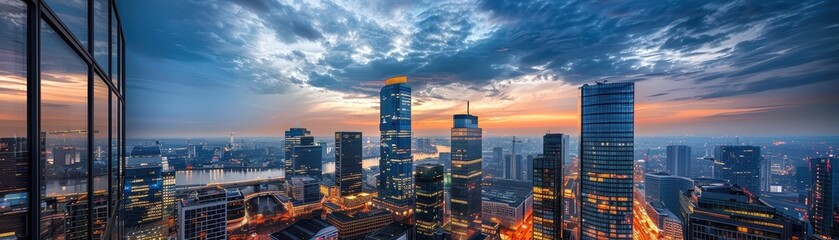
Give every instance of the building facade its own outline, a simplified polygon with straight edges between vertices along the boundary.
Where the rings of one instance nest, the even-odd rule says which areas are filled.
[[[634,111],[634,83],[598,83],[594,85],[585,85],[581,87],[581,100],[580,185],[580,239],[624,239],[628,240],[632,238],[633,195]]]
[[[124,44],[119,15],[114,1],[105,0],[85,1],[81,4],[57,1],[8,0],[0,2],[0,15],[4,16],[0,23],[0,53],[0,74],[4,91],[0,91],[0,111],[4,117],[0,127],[0,199],[4,199],[0,217],[0,236],[23,239],[69,239],[66,223],[69,216],[86,223],[71,231],[86,239],[95,239],[119,234],[116,214],[122,191],[121,170],[124,160]],[[101,208],[96,206],[104,201],[107,215],[104,226],[94,222]],[[68,190],[60,189],[66,182],[80,182],[82,186]],[[72,149],[68,153],[57,149]]]
[[[366,212],[351,212],[341,211],[330,213],[327,217],[327,222],[331,224],[337,228],[340,238],[346,240],[364,239],[368,235],[381,228],[389,224],[393,223],[394,219],[392,214],[386,210],[377,209]]]
[[[363,140],[361,132],[335,132],[335,184],[340,190],[340,196],[354,196],[360,194],[362,191],[362,154]]]
[[[317,179],[322,179],[322,146],[314,145],[301,145],[292,147],[292,177],[311,177]]]
[[[444,191],[443,181],[445,172],[443,164],[429,164],[420,165],[416,167],[415,184],[416,197],[415,208],[415,218],[416,234],[415,239],[420,240],[433,240],[436,232],[443,227]]]
[[[407,77],[401,76],[387,79],[380,93],[380,127],[381,137],[380,160],[379,166],[380,174],[378,182],[379,198],[385,202],[383,205],[394,206],[406,206],[410,207],[413,202],[413,158],[411,150],[411,88],[407,83]]]
[[[693,189],[694,185],[692,180],[688,178],[679,176],[675,176],[664,173],[653,173],[651,174],[646,174],[644,186],[646,199],[647,202],[659,202],[663,203],[665,208],[675,213],[681,211],[680,200],[681,192],[688,190]]]
[[[810,191],[809,212],[809,219],[813,227],[814,232],[814,236],[820,239],[835,239],[839,238],[839,176],[839,167],[834,168],[832,164],[836,158],[816,158],[810,160],[811,182],[812,191]]]
[[[294,127],[284,132],[284,162],[286,177],[294,176],[293,169],[293,148],[296,146],[307,146],[314,145],[314,137],[312,136],[310,131],[305,128],[298,127]]]
[[[562,199],[563,187],[562,165],[564,157],[568,150],[566,139],[563,134],[546,134],[543,138],[543,154],[533,158],[533,239],[537,240],[544,239],[562,239],[562,220],[563,210],[562,203],[565,201]]]
[[[713,178],[729,180],[731,184],[738,185],[755,194],[760,192],[761,182],[760,184],[762,165],[762,159],[760,147],[756,146],[729,145],[725,146],[716,146],[714,157],[715,161]]]
[[[458,114],[453,116],[454,124],[451,133],[452,173],[451,198],[451,228],[452,238],[456,240],[464,240],[481,233],[482,163],[482,130],[478,126],[478,117],[470,114]]]
[[[668,173],[672,175],[686,177],[690,177],[691,172],[691,163],[693,160],[691,157],[691,149],[689,146],[681,145],[669,145],[666,149],[666,161]]]
[[[177,239],[186,240],[222,240],[227,239],[227,219],[228,209],[227,192],[223,189],[219,187],[208,187],[190,193],[188,197],[178,203],[178,221],[177,219],[178,232]]]

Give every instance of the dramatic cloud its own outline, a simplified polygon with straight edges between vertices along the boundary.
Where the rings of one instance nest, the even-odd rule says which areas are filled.
[[[576,86],[595,81],[636,81],[639,106],[651,106],[646,110],[639,110],[639,130],[647,120],[687,122],[697,119],[723,119],[733,115],[752,116],[751,121],[764,121],[765,126],[786,124],[791,117],[781,120],[759,119],[773,112],[819,106],[838,106],[834,91],[801,92],[815,86],[839,90],[839,18],[839,3],[832,1],[519,1],[513,0],[469,1],[267,1],[165,1],[122,4],[129,55],[129,89],[138,91],[129,105],[141,109],[128,115],[138,117],[137,132],[165,125],[151,115],[168,111],[174,119],[207,123],[183,133],[242,126],[277,131],[295,120],[317,124],[319,120],[352,116],[343,123],[373,132],[376,121],[366,123],[365,118],[375,119],[378,91],[385,77],[408,74],[415,96],[415,119],[428,122],[414,124],[434,134],[444,132],[452,112],[460,111],[461,101],[478,101],[476,109],[484,109],[485,125],[501,129],[533,128],[533,132],[551,128],[572,131],[575,110]],[[764,95],[786,96],[806,94],[821,101],[784,102],[782,107],[767,107],[765,102],[747,102]],[[170,104],[183,98],[212,107],[173,105],[148,107],[158,103],[145,97],[168,99]],[[209,115],[221,117],[219,126],[205,118]],[[822,115],[817,118],[836,117],[836,113]],[[235,120],[258,124],[232,124]],[[822,129],[835,134],[836,129]],[[699,128],[702,122],[691,122]],[[678,131],[687,134],[703,132]],[[648,134],[667,134],[653,131]]]

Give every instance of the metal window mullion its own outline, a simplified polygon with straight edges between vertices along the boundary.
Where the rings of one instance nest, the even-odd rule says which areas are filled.
[[[40,239],[40,213],[41,167],[41,153],[40,114],[40,83],[39,70],[40,46],[39,42],[40,24],[40,0],[31,0],[27,6],[27,106],[28,152],[30,172],[29,203],[28,209],[29,215],[27,232],[30,238],[34,240]]]
[[[93,158],[95,157],[93,153],[94,143],[94,128],[95,120],[94,122],[95,101],[94,90],[95,84],[93,76],[94,75],[93,70],[96,66],[95,59],[91,57],[88,62],[88,109],[87,113],[88,121],[88,149],[87,147],[88,159],[87,165],[88,173],[88,194],[88,198],[87,205],[88,209],[87,214],[87,239],[93,239],[93,234],[94,198],[94,185]],[[87,9],[87,18],[88,52],[92,57],[94,37],[93,22],[93,0],[88,0]]]

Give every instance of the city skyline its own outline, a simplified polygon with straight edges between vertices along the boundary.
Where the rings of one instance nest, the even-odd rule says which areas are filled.
[[[838,8],[834,2],[737,2],[727,3],[683,2],[664,4],[624,3],[606,7],[595,2],[570,2],[565,6],[537,1],[527,6],[502,2],[426,3],[369,3],[354,5],[341,2],[210,2],[124,3],[127,43],[127,76],[135,81],[127,81],[127,137],[211,137],[234,131],[241,136],[279,136],[282,130],[301,122],[320,137],[344,130],[362,131],[367,136],[376,136],[377,90],[384,78],[407,74],[415,91],[413,102],[414,131],[417,136],[446,136],[450,115],[463,111],[461,104],[472,100],[472,111],[482,116],[486,135],[520,134],[539,135],[549,131],[577,135],[577,87],[594,81],[635,82],[638,92],[636,120],[638,136],[673,135],[740,135],[747,136],[834,135],[839,133],[829,122],[837,117],[837,95],[830,94],[837,86],[836,48],[829,39],[839,31],[828,13]]]

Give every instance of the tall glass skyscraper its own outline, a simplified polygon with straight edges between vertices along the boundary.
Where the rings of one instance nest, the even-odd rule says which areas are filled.
[[[335,132],[335,185],[339,187],[341,196],[343,197],[356,195],[362,193],[362,154],[363,140],[361,132]]]
[[[833,167],[834,158],[818,158],[810,160],[811,180],[812,191],[810,191],[809,208],[809,219],[812,224],[814,237],[821,239],[835,239],[839,238],[839,207],[839,174],[839,167]]]
[[[478,127],[478,117],[470,114],[458,114],[453,116],[454,125],[451,131],[452,174],[451,195],[451,227],[452,239],[459,240],[464,240],[481,233],[482,191],[482,129]]]
[[[306,176],[318,179],[322,179],[322,146],[314,145],[308,145],[304,146],[294,146],[292,149],[292,167],[293,171],[292,174],[286,176],[292,176],[299,177]]]
[[[445,171],[443,165],[427,163],[416,167],[416,175],[415,179],[416,187],[416,198],[415,215],[416,237],[413,239],[422,240],[430,240],[435,239],[435,234],[438,229],[442,229],[443,224],[444,192],[443,182]]]
[[[633,196],[634,106],[634,83],[598,83],[594,85],[585,84],[581,88],[581,149],[580,153],[581,205],[580,239],[632,239]]]
[[[666,149],[666,161],[668,173],[675,176],[690,177],[691,169],[691,163],[693,160],[691,157],[691,149],[689,146],[681,145],[669,145]]]
[[[558,134],[545,134],[543,141],[543,154],[533,159],[533,239],[537,240],[562,239],[562,202],[563,185],[562,170],[562,165],[567,149],[568,144],[564,135]]]
[[[388,203],[403,206],[413,204],[413,157],[411,151],[411,88],[407,83],[407,77],[401,76],[387,79],[380,93],[380,122],[381,140],[380,157],[379,193],[378,197]]]
[[[122,186],[121,180],[124,158],[124,44],[119,15],[113,0],[69,1],[55,1],[5,0],[0,3],[0,59],[0,172],[0,238],[25,239],[101,239],[118,233],[117,215]]]
[[[310,131],[305,128],[295,127],[285,131],[284,146],[284,158],[285,174],[287,178],[294,175],[293,170],[293,162],[292,158],[293,154],[293,148],[296,146],[305,146],[314,145],[314,139]]]
[[[743,187],[748,191],[757,194],[760,192],[760,178],[762,167],[761,162],[762,158],[761,154],[760,147],[754,146],[728,145],[730,146],[719,146],[715,147],[715,152],[714,157],[715,161],[714,170],[714,178],[728,180],[733,184]]]

